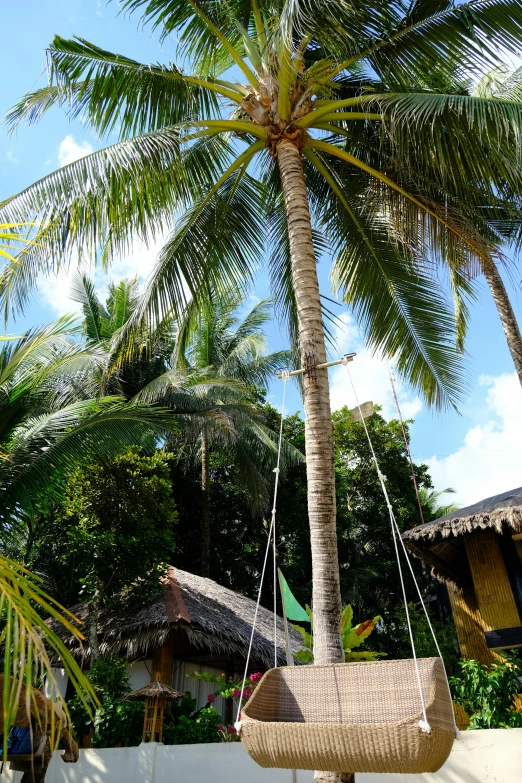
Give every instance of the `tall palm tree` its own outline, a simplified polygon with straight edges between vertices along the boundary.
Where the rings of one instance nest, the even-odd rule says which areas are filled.
[[[34,500],[42,490],[52,490],[56,476],[62,477],[82,463],[117,454],[123,449],[138,444],[152,449],[158,440],[176,428],[175,417],[167,410],[146,405],[129,404],[120,396],[98,396],[104,357],[102,352],[83,347],[75,338],[80,329],[72,317],[63,317],[56,323],[33,330],[19,338],[7,339],[0,347],[0,489],[2,496],[0,523],[9,527],[21,520],[29,524]]]
[[[125,279],[110,285],[105,305],[98,299],[93,281],[86,275],[77,275],[73,283],[72,298],[82,304],[84,313],[84,331],[90,344],[106,347],[107,359],[102,386],[122,393],[130,401],[138,404],[159,403],[177,414],[185,453],[193,457],[196,442],[202,471],[202,519],[201,574],[208,577],[210,562],[210,446],[213,442],[228,451],[239,472],[239,477],[258,512],[266,504],[277,435],[266,426],[253,400],[254,387],[267,384],[274,370],[289,363],[290,357],[286,350],[267,355],[267,344],[262,329],[268,319],[270,307],[268,302],[260,302],[241,320],[237,313],[243,299],[239,292],[213,296],[201,303],[191,302],[176,325],[169,314],[157,325],[146,346],[128,339],[125,329],[140,302],[138,281]],[[284,463],[303,459],[300,453],[284,440],[282,454]]]
[[[240,293],[229,293],[223,296],[213,296],[201,306],[190,305],[180,323],[174,357],[174,364],[184,372],[197,375],[201,382],[218,382],[227,379],[238,381],[246,397],[257,387],[268,384],[275,370],[288,365],[290,358],[288,352],[267,353],[268,347],[263,329],[270,316],[270,302],[264,301],[257,304],[243,317],[239,317],[238,310],[243,302]],[[210,497],[211,487],[210,450],[212,430],[207,427],[202,429],[200,441],[202,504],[201,572],[204,577],[209,575],[211,544],[211,508]]]
[[[374,0],[370,3],[329,0],[123,0],[124,9],[141,12],[164,36],[175,35],[183,65],[144,65],[81,40],[56,39],[48,50],[51,85],[26,96],[10,115],[11,122],[36,121],[51,105],[64,105],[103,136],[118,129],[122,140],[46,177],[0,206],[0,218],[19,219],[38,214],[46,226],[47,252],[29,251],[21,264],[6,266],[0,292],[6,311],[23,306],[37,271],[52,269],[74,250],[98,252],[104,261],[127,246],[133,232],[150,238],[186,208],[161,254],[134,322],[181,310],[185,300],[254,272],[268,240],[274,297],[301,352],[306,423],[308,498],[314,575],[315,662],[343,660],[339,628],[341,608],[336,543],[333,442],[327,371],[316,367],[326,361],[323,319],[316,267],[318,251],[328,249],[335,255],[335,282],[363,324],[370,346],[394,357],[400,372],[434,404],[454,404],[462,386],[460,365],[454,344],[454,315],[434,282],[436,262],[446,261],[458,316],[458,341],[463,341],[470,271],[495,259],[496,235],[510,232],[519,213],[521,104],[475,97],[455,83],[455,62],[472,78],[499,63],[500,51],[517,52],[522,38],[522,8],[518,0],[476,0],[456,5],[450,0]]]

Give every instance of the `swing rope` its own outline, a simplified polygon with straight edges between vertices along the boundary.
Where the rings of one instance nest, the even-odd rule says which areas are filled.
[[[270,525],[267,538],[267,542],[253,622],[242,683],[236,715],[235,727],[239,734],[241,727],[240,717],[242,700],[246,682],[260,604],[263,584],[269,555],[270,547],[273,547],[274,606],[273,610],[274,618],[274,668],[278,667],[277,644],[277,588],[276,535],[276,510],[279,481],[284,419],[286,391],[287,385],[290,375],[288,371],[283,371],[281,376],[283,381],[283,391],[276,466],[273,471],[275,475],[273,501]]]
[[[374,448],[357,395],[349,366],[349,358],[343,357],[342,364],[346,367],[353,393],[363,426],[389,514],[391,531],[398,568],[410,642],[412,651],[423,719],[417,722],[422,733],[431,734],[431,728],[428,722],[416,650],[399,550],[398,541],[401,545],[438,654],[441,660],[447,682],[447,674],[439,644],[415,575],[411,561],[400,532],[386,486],[386,478],[381,471]],[[275,476],[272,512],[263,564],[243,678],[237,707],[235,727],[239,734],[241,730],[241,705],[246,683],[266,570],[270,548],[273,547],[274,604],[273,608],[274,620],[274,667],[278,667],[277,644],[277,603],[276,522],[276,509],[279,481],[286,393],[286,388],[290,375],[288,371],[283,371],[280,376],[284,383],[283,390],[276,466],[273,471]],[[456,737],[459,734],[454,715],[453,718]]]
[[[400,543],[407,563],[438,654],[441,660],[449,692],[449,684],[446,669],[438,641],[433,627],[408,553],[401,535],[385,483],[387,479],[381,471],[366,422],[362,412],[348,362],[343,362],[347,370],[354,397],[368,442],[381,487],[389,513],[391,529],[401,586],[410,642],[412,650],[421,705],[424,719],[419,721],[419,727],[424,733],[431,734],[431,728],[427,720],[426,709],[423,694],[413,632],[411,623],[404,580],[397,539]],[[456,737],[459,733],[455,716],[453,716]]]

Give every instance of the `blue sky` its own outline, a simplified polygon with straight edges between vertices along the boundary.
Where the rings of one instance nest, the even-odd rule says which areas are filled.
[[[428,462],[437,488],[452,486],[457,490],[457,500],[464,504],[522,484],[522,393],[516,378],[497,315],[486,287],[481,284],[479,301],[473,307],[471,328],[468,342],[470,387],[459,414],[429,411],[412,390],[399,383],[399,395],[404,416],[416,418],[412,430],[412,449],[415,460]],[[175,40],[159,44],[158,35],[139,28],[137,19],[119,15],[116,1],[107,5],[99,0],[19,0],[16,7],[20,26],[16,35],[4,35],[0,54],[2,71],[1,110],[2,114],[26,92],[45,83],[45,49],[55,33],[67,38],[76,34],[103,47],[145,62],[163,62],[175,59]],[[58,110],[48,114],[37,126],[21,128],[14,137],[9,137],[4,127],[0,127],[1,199],[9,196],[63,164],[104,145],[78,120],[71,122]],[[337,311],[344,327],[338,329],[339,354],[354,350],[359,354],[351,367],[360,400],[371,400],[382,405],[387,418],[394,414],[386,364],[368,355],[362,336],[345,308],[339,307]],[[43,281],[39,291],[24,316],[8,326],[8,333],[18,333],[26,327],[53,320],[56,316],[74,310],[74,305],[67,299],[68,279]],[[108,280],[137,274],[145,278],[151,269],[157,249],[136,245],[131,254],[114,265],[108,277],[96,272],[96,280],[102,293]],[[335,408],[344,404],[353,405],[345,369],[331,370],[332,403]],[[518,317],[522,323],[522,272],[512,269],[511,279],[507,279]],[[269,331],[271,349],[287,347],[287,339],[274,320]],[[252,303],[268,295],[265,276],[261,273],[251,293]],[[323,293],[330,295],[327,262],[318,265]],[[288,394],[289,410],[299,410],[301,405],[296,389],[292,387]],[[281,384],[276,381],[269,392],[272,403],[280,408]]]

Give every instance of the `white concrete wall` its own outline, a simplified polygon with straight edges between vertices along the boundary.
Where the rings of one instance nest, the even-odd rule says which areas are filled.
[[[80,751],[80,760],[76,765],[65,764],[61,761],[59,752],[55,753],[46,777],[46,783],[236,783],[292,783],[292,773],[288,770],[263,770],[252,761],[239,743],[229,743],[205,745],[164,746],[151,743],[137,748],[121,748]],[[421,775],[384,775],[356,774],[356,783],[520,783],[522,779],[522,729],[463,732],[455,745],[449,760],[438,773]],[[5,771],[1,781],[19,783],[22,774]],[[312,772],[299,771],[297,775],[297,783],[312,783]]]

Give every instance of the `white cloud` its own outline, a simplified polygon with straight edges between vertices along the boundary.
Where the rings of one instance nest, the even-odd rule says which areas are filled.
[[[450,486],[456,490],[455,503],[462,506],[522,485],[522,390],[516,373],[490,377],[481,377],[480,384],[489,388],[486,395],[487,421],[479,423],[469,429],[460,448],[452,454],[441,459],[434,457],[427,461],[434,484],[438,490]]]
[[[14,165],[18,165],[19,163],[19,159],[17,158],[16,157],[12,151],[13,150],[9,150],[6,154],[6,157],[9,162]]]
[[[57,318],[67,314],[81,313],[81,305],[75,302],[70,299],[70,292],[71,280],[74,273],[72,269],[67,272],[60,272],[57,276],[41,277],[38,286],[38,290],[44,300]]]
[[[61,142],[58,149],[58,160],[60,166],[64,166],[73,162],[93,152],[94,151],[92,146],[89,142],[85,141],[77,143],[72,135],[67,135]]]
[[[365,345],[358,328],[349,314],[345,311],[340,317],[342,324],[336,327],[335,334],[339,355],[356,351],[357,355],[349,367],[359,402],[371,401],[382,406],[382,413],[386,419],[396,417],[397,413],[390,382],[390,366],[387,361],[376,355],[372,355]],[[330,388],[332,409],[336,410],[345,405],[352,409],[356,404],[347,370],[343,365],[330,370]],[[403,419],[413,418],[422,408],[422,401],[397,378],[395,385]]]
[[[138,277],[143,284],[154,267],[158,253],[166,239],[162,237],[148,247],[143,242],[136,240],[133,244],[128,255],[115,260],[106,273],[100,268],[93,268],[85,264],[82,268],[94,277],[95,284],[98,295],[103,301],[106,297],[108,285],[125,277],[130,278]],[[39,283],[39,291],[47,304],[57,317],[68,313],[81,312],[81,306],[70,299],[70,291],[71,281],[78,268],[73,263],[67,272],[61,272],[58,276],[42,277]]]
[[[100,18],[104,18],[104,15],[102,11],[102,0],[97,0],[97,5],[96,16]]]

